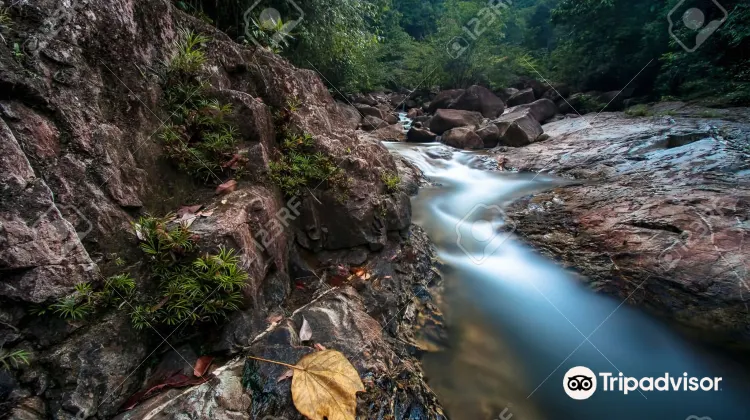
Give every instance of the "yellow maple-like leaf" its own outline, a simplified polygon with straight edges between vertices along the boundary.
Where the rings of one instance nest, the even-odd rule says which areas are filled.
[[[300,413],[312,420],[354,420],[356,416],[356,393],[366,390],[356,370],[341,352],[333,350],[324,350],[306,355],[297,363],[292,380],[291,388],[294,405]]]

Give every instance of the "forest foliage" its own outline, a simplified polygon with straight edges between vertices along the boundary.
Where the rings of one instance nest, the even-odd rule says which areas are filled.
[[[649,0],[273,0],[263,0],[252,7],[256,0],[184,0],[176,2],[178,6],[211,22],[234,37],[249,43],[268,43],[268,38],[257,35],[292,24],[288,36],[271,47],[297,65],[319,71],[334,88],[346,93],[384,89],[456,88],[478,83],[495,89],[508,87],[521,77],[543,78],[554,83],[564,83],[579,91],[611,91],[629,87],[635,95],[647,95],[655,99],[709,99],[720,105],[750,103],[750,4],[741,0],[671,0],[660,2]],[[704,29],[714,20],[722,24],[702,42],[696,41],[701,29],[692,29],[690,22],[683,19],[685,12],[694,8],[703,11]],[[264,12],[270,8],[278,11],[277,28],[258,28]],[[697,44],[702,44],[692,52],[687,51]]]

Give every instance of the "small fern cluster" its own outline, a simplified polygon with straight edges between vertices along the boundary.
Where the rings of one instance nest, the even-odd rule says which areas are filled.
[[[166,155],[176,163],[179,168],[206,182],[211,176],[223,172],[224,163],[231,160],[236,149],[237,137],[237,129],[226,121],[226,116],[232,112],[231,105],[222,105],[217,101],[200,98],[192,107],[180,106],[172,114],[172,122],[164,127],[159,136],[165,147]]]
[[[140,329],[148,325],[176,325],[188,321],[192,324],[205,321],[217,322],[232,312],[239,309],[242,301],[242,290],[248,279],[248,274],[238,267],[239,260],[234,251],[221,248],[217,254],[209,254],[193,257],[197,247],[192,232],[181,224],[169,225],[167,218],[142,217],[135,225],[136,233],[141,242],[140,247],[146,255],[152,278],[158,291],[156,298],[136,303],[131,313],[131,321],[135,328]]]
[[[23,350],[17,350],[11,351],[0,348],[0,365],[3,369],[8,370],[12,368],[18,368],[22,364],[27,364],[29,363],[28,359],[30,355],[27,351]]]
[[[313,137],[308,134],[297,135],[287,132],[286,137],[282,140],[280,149],[276,157],[269,165],[269,174],[272,181],[279,186],[287,196],[293,196],[301,194],[306,188],[312,185],[313,188],[322,183],[341,189],[346,188],[346,179],[342,170],[335,165],[328,156],[314,150],[315,143]]]
[[[202,47],[209,39],[189,31],[181,31],[176,53],[168,64],[165,82],[165,106],[170,115],[169,121],[160,132],[159,136],[165,147],[165,154],[176,163],[179,168],[206,182],[213,176],[231,170],[226,163],[232,161],[236,151],[237,129],[226,120],[232,111],[232,107],[206,97],[207,84],[198,78],[198,73],[206,61]]]
[[[169,61],[168,72],[174,75],[191,75],[197,73],[201,68],[206,60],[205,54],[202,49],[203,44],[208,42],[209,38],[189,30],[179,29],[178,39],[176,45],[176,51]]]
[[[400,189],[401,178],[398,174],[391,171],[385,171],[381,173],[381,180],[385,185],[387,193],[394,193],[399,191]]]
[[[280,54],[283,50],[289,46],[289,40],[293,38],[292,34],[287,31],[286,25],[280,17],[278,20],[267,19],[262,21],[251,19],[252,27],[248,28],[251,32],[252,37],[260,44],[276,54]]]
[[[87,282],[77,283],[72,293],[58,299],[53,303],[47,306],[38,306],[32,309],[32,313],[40,316],[50,312],[55,314],[64,319],[75,320],[81,320],[95,313],[97,309],[112,305],[122,305],[128,297],[132,295],[135,289],[135,280],[127,274],[118,274],[105,280],[103,288],[99,291],[95,291],[92,285]]]

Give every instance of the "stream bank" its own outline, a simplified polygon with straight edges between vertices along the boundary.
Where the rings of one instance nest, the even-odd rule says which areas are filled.
[[[676,103],[663,103],[651,107],[652,116],[632,118],[620,113],[609,113],[559,121],[543,126],[551,140],[521,148],[499,148],[491,151],[504,168],[551,174],[570,180],[571,184],[520,199],[509,207],[508,216],[514,223],[517,234],[542,252],[582,275],[594,290],[616,296],[629,304],[647,307],[651,312],[674,319],[708,339],[747,349],[750,344],[749,289],[750,251],[746,243],[750,229],[750,128],[747,109],[713,110]]]
[[[424,366],[428,381],[452,419],[465,420],[508,418],[529,419],[577,418],[583,420],[649,418],[685,419],[691,416],[717,418],[746,418],[750,412],[745,396],[750,390],[750,371],[745,363],[729,358],[725,351],[705,346],[703,341],[689,339],[677,331],[673,324],[615,296],[592,290],[585,277],[540,254],[526,243],[522,224],[517,225],[505,210],[551,191],[577,187],[581,182],[547,175],[494,170],[503,166],[488,152],[466,152],[435,143],[419,144],[388,143],[390,149],[418,166],[430,182],[413,200],[414,222],[423,227],[437,247],[437,255],[444,264],[446,320],[449,329],[445,349],[425,355]],[[574,366],[585,366],[596,372],[609,372],[637,378],[663,376],[723,377],[722,388],[715,392],[648,392],[627,394],[598,391],[586,401],[574,401],[563,392],[564,373]],[[547,225],[534,219],[535,228],[542,231]],[[548,205],[563,205],[559,199]],[[546,237],[535,238],[542,244]]]

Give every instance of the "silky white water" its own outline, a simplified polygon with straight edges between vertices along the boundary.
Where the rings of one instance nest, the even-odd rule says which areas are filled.
[[[422,188],[413,201],[413,220],[430,234],[442,262],[446,288],[444,302],[449,331],[449,347],[444,351],[424,356],[428,381],[453,419],[608,419],[713,420],[750,418],[750,387],[745,364],[684,337],[672,325],[618,299],[593,292],[576,275],[544,257],[512,235],[512,226],[504,219],[503,208],[519,197],[560,185],[562,181],[543,176],[490,171],[482,152],[465,152],[437,144],[386,143],[387,148],[415,163],[436,186]],[[636,378],[670,376],[723,377],[718,391],[655,391],[635,392],[603,391],[601,382],[591,398],[580,401],[569,398],[563,390],[564,374],[573,366],[585,366],[597,373],[608,372]]]

